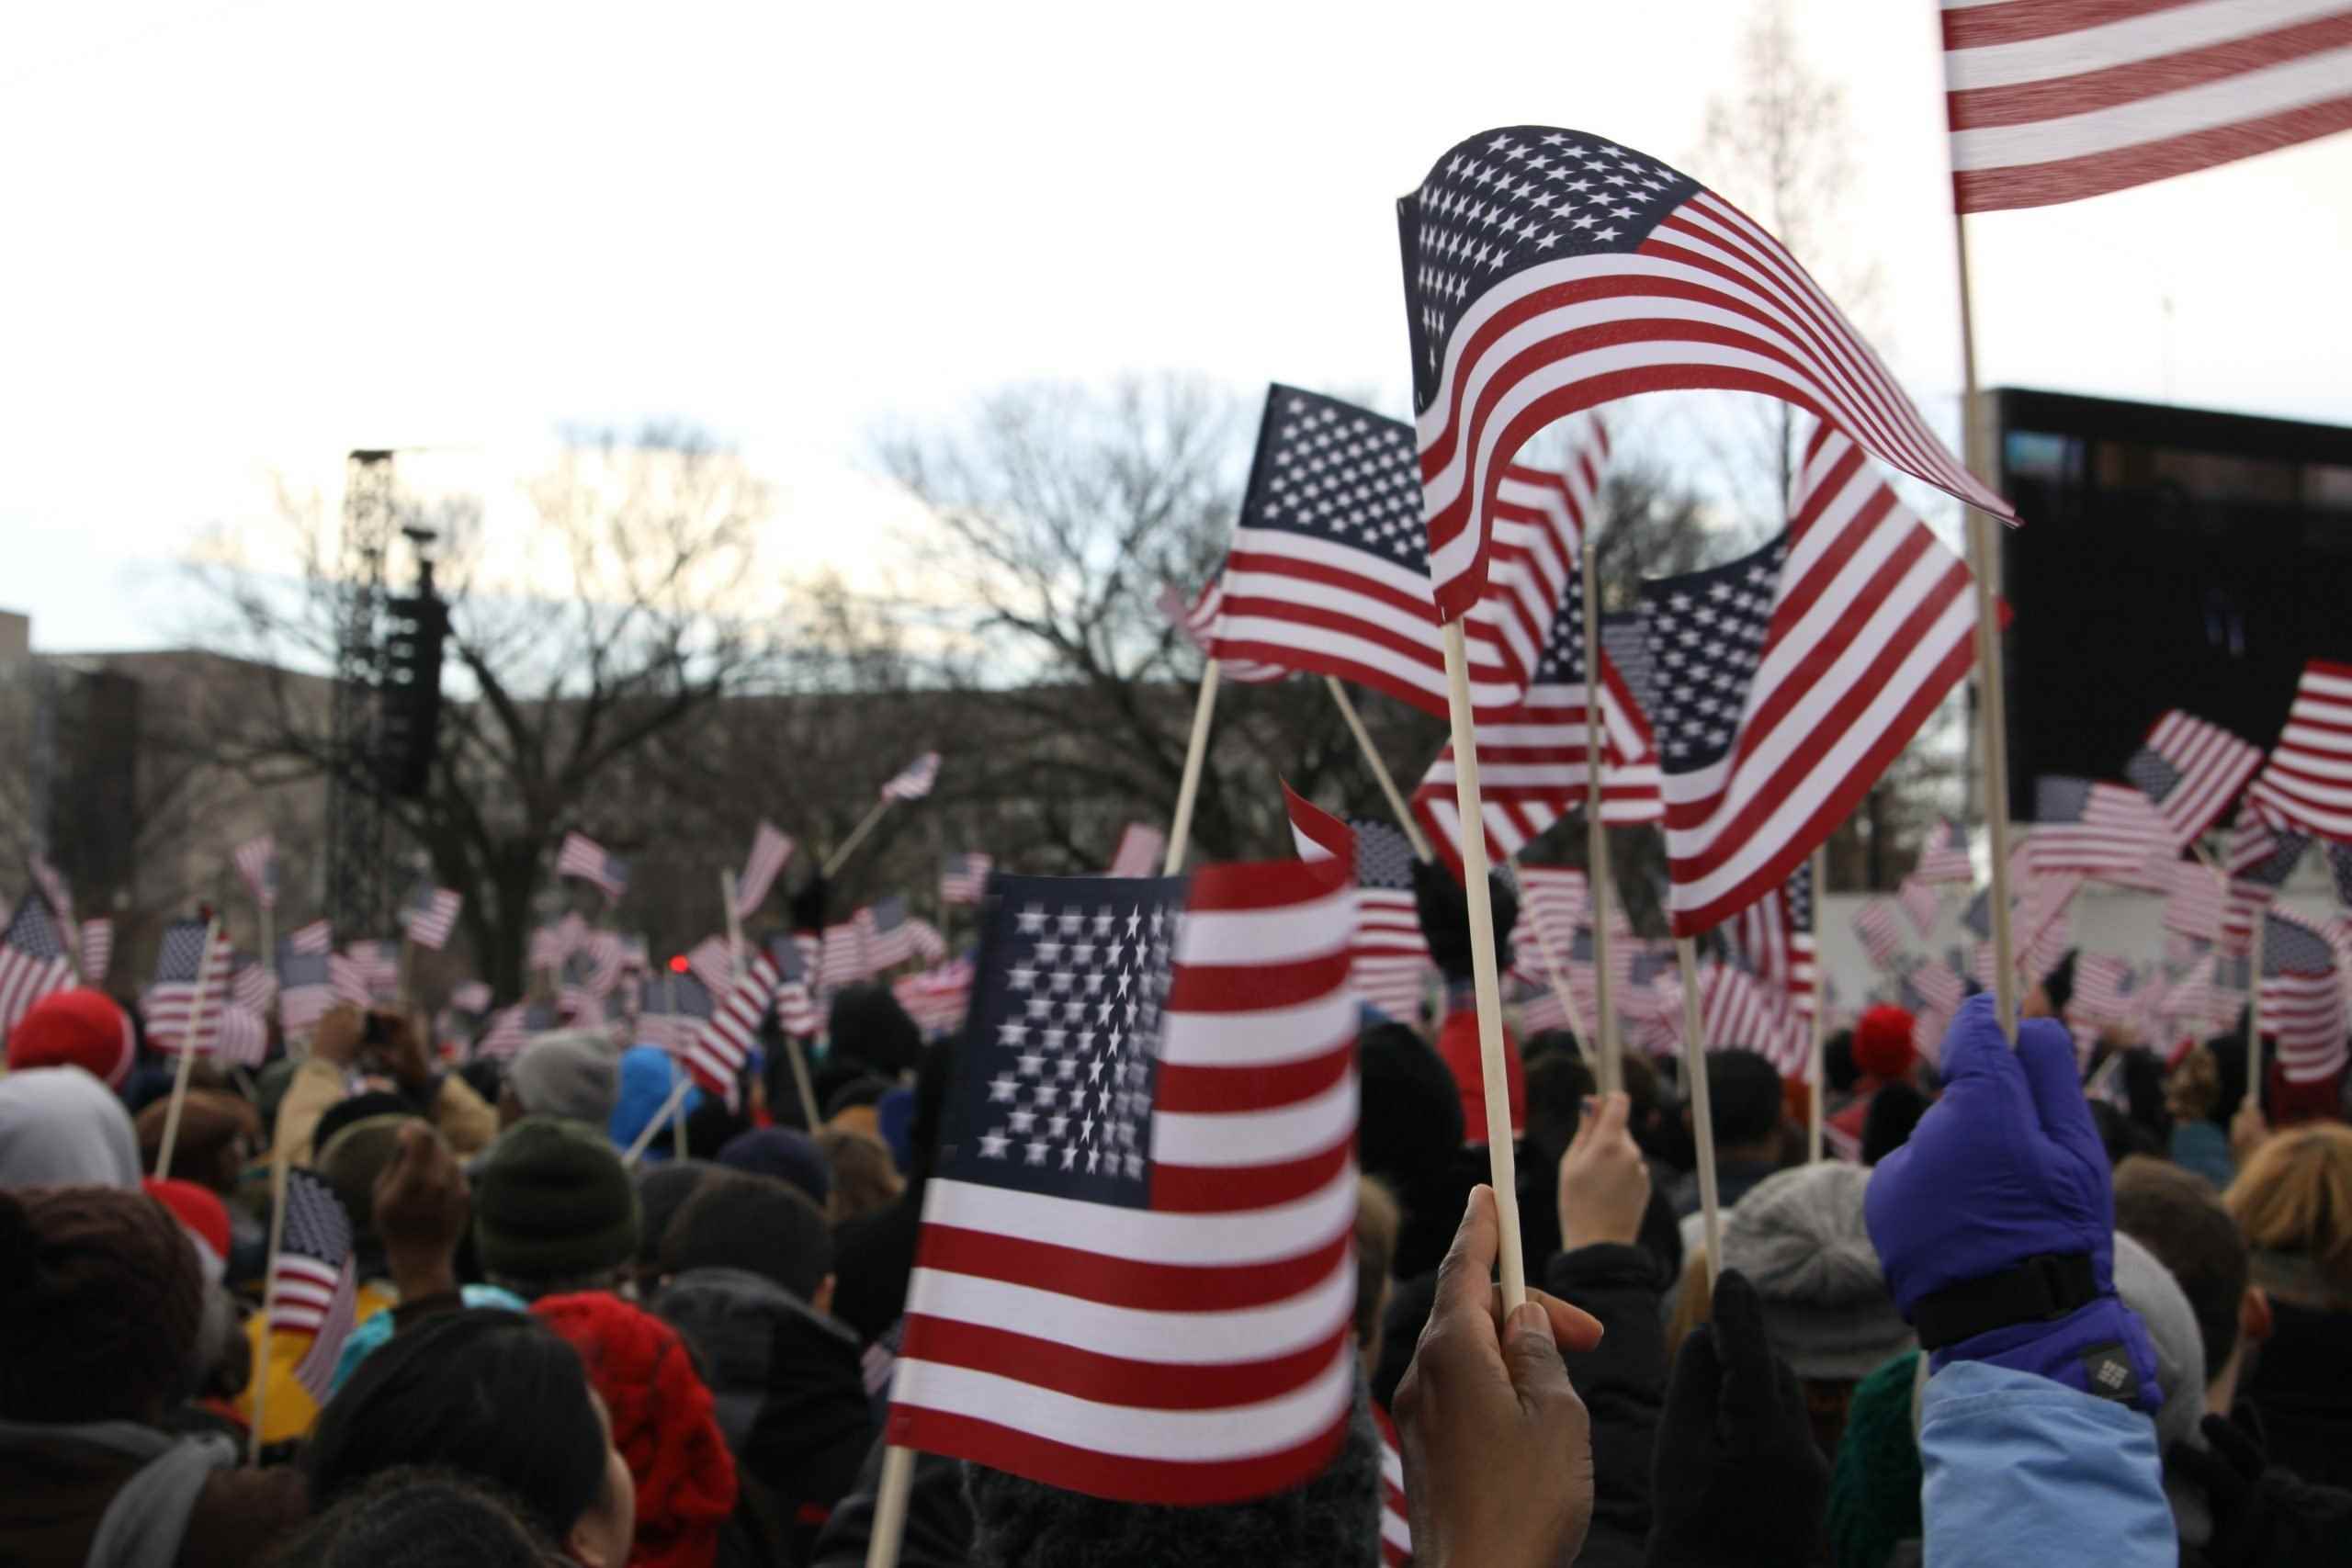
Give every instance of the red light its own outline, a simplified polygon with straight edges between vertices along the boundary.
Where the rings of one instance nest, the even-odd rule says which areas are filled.
[[[669,962],[669,967],[674,973],[686,973],[690,967],[687,958],[683,954],[674,954]]]

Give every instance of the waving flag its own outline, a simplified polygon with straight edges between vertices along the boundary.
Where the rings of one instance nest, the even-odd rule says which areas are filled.
[[[2293,1083],[2325,1079],[2342,1069],[2347,1057],[2346,1004],[2337,953],[2322,930],[2290,911],[2273,908],[2267,915],[2262,948],[2262,1026],[2265,1033],[2277,1036],[2278,1064],[2285,1077]]]
[[[285,1171],[284,1216],[280,1240],[267,1288],[269,1332],[309,1335],[312,1341],[293,1372],[296,1379],[316,1402],[326,1400],[343,1345],[356,1324],[356,1290],[352,1226],[341,1202],[324,1179],[307,1168],[294,1168]]]
[[[1410,1024],[1417,1022],[1426,1003],[1434,969],[1421,928],[1410,874],[1416,856],[1401,832],[1385,823],[1341,820],[1296,795],[1285,783],[1283,789],[1298,855],[1307,861],[1335,860],[1352,868],[1355,885],[1355,946],[1351,954],[1351,979],[1361,1001],[1389,1018]]]
[[[2148,881],[2150,860],[2166,861],[2177,855],[2179,845],[2148,797],[2130,785],[2046,773],[2037,778],[2035,824],[2025,842],[2036,874],[2065,872],[2142,886]]]
[[[2259,817],[2242,809],[2225,849],[2224,863],[2231,884],[2224,901],[2221,945],[2227,953],[2243,954],[2248,951],[2255,922],[2291,874],[2312,841],[2309,836],[2283,827],[2274,827]]]
[[[75,928],[74,907],[70,887],[54,865],[44,855],[34,853],[28,857],[31,874],[47,899],[62,931]]]
[[[1759,551],[1727,565],[1645,583],[1644,598],[1661,687],[1652,716],[1663,771],[1672,926],[1679,936],[1707,930],[1784,881],[1849,813],[1972,665],[1973,623],[1968,570],[1873,475],[1852,443],[1825,426],[1814,434],[1798,474],[1791,526]]]
[[[775,879],[789,861],[795,841],[763,818],[756,827],[754,838],[736,886],[736,915],[746,919],[764,903]]]
[[[490,1010],[494,995],[487,983],[478,980],[469,980],[458,984],[450,993],[449,1005],[456,1011],[479,1018]]]
[[[141,998],[150,1043],[162,1050],[212,1050],[218,1043],[231,975],[232,952],[226,941],[209,941],[209,923],[202,919],[185,919],[167,926],[160,945],[154,979]]]
[[[257,959],[233,956],[230,995],[236,1004],[250,1010],[258,1016],[265,1015],[277,999],[279,982],[272,965]]]
[[[1541,952],[1545,949],[1564,958],[1573,949],[1577,931],[1590,920],[1589,886],[1585,872],[1579,868],[1520,865],[1517,870],[1520,890],[1520,920],[1539,938],[1534,943],[1520,943],[1516,967],[1539,983],[1548,983],[1549,976],[1541,966]],[[1528,965],[1529,948],[1537,949],[1538,966]]]
[[[1048,1485],[1124,1501],[1192,1505],[1239,1500],[1295,1485],[1328,1464],[1346,1428],[1355,1375],[1352,1337],[1356,1008],[1347,982],[1354,907],[1344,876],[1326,863],[1211,867],[1183,880],[1001,878],[982,939],[971,1027],[944,1115],[941,1168],[930,1182],[892,1396],[888,1441],[1011,1471]],[[1125,998],[1108,1008],[1056,1002],[1067,994]]]
[[[1732,945],[1746,968],[1783,998],[1791,1015],[1809,1020],[1815,1010],[1817,976],[1812,865],[1802,864],[1784,884],[1737,914],[1728,929]]]
[[[2201,862],[2181,860],[2168,863],[2165,870],[2166,899],[2161,919],[2165,930],[2179,936],[2204,942],[2213,942],[2223,922],[2224,902],[2222,882]]]
[[[684,1053],[717,1009],[713,993],[695,975],[673,973],[663,976],[649,992],[653,1004],[639,1017],[639,1033],[643,1040],[678,1056]]]
[[[700,1088],[723,1099],[730,1109],[740,1106],[740,1077],[756,1041],[758,1028],[774,998],[780,976],[771,955],[763,952],[753,959],[748,970],[689,1041],[680,1061]]]
[[[826,1021],[816,1006],[808,948],[797,933],[779,933],[769,944],[769,959],[778,976],[773,1003],[779,1026],[787,1033],[807,1038],[821,1032]]]
[[[405,935],[419,947],[439,952],[446,946],[463,907],[463,897],[456,891],[420,882],[409,896],[400,917]]]
[[[79,934],[80,969],[85,984],[102,989],[109,970],[115,944],[115,923],[109,916],[83,919]]]
[[[1806,1068],[1810,1052],[1810,1030],[1786,1007],[1784,997],[1762,979],[1733,964],[1716,962],[1703,964],[1699,971],[1702,1039],[1707,1050],[1748,1049],[1765,1057],[1783,1077],[1802,1077]]]
[[[329,920],[322,919],[311,921],[288,933],[283,940],[286,950],[292,953],[309,954],[324,954],[333,949],[333,927]]]
[[[940,896],[944,905],[974,905],[979,901],[994,863],[990,856],[974,852],[948,855],[943,865],[940,885]]]
[[[1928,936],[1940,910],[1940,895],[1936,886],[1920,880],[1915,875],[1905,878],[1899,886],[1895,899],[1910,921],[1917,934],[1922,938]]]
[[[1854,932],[1873,964],[1881,969],[1891,969],[1904,946],[1894,905],[1883,897],[1865,902],[1855,913],[1852,922]]]
[[[1212,576],[1196,599],[1188,604],[1174,587],[1163,587],[1158,604],[1163,615],[1201,652],[1214,659],[1224,600],[1224,580],[1222,570]],[[1292,671],[1281,665],[1235,659],[1216,659],[1222,678],[1243,683],[1266,683],[1286,677]]]
[[[558,875],[586,880],[616,902],[624,895],[628,880],[628,863],[605,851],[601,844],[576,831],[568,833],[560,849],[556,868]]]
[[[0,937],[0,1035],[5,1035],[36,1002],[54,991],[65,989],[73,984],[73,971],[67,959],[64,939],[45,897],[30,891],[14,912]]]
[[[288,941],[281,941],[277,967],[279,985],[278,1006],[281,1027],[288,1036],[300,1036],[315,1028],[320,1020],[338,1001],[334,989],[330,956],[325,953],[296,951]]]
[[[1162,863],[1166,849],[1166,836],[1159,829],[1131,821],[1125,828],[1105,875],[1115,877],[1140,877],[1157,874]]]
[[[735,974],[734,954],[726,938],[714,934],[702,940],[685,955],[691,971],[714,995],[724,996],[732,987]]]
[[[941,763],[940,752],[931,751],[920,756],[886,783],[879,791],[882,799],[910,803],[927,796],[934,787]]]
[[[2302,671],[2284,729],[2248,792],[2247,799],[2266,821],[2334,841],[2352,842],[2352,666],[2312,659]]]
[[[2124,776],[2147,795],[2179,849],[2197,840],[2233,804],[2262,762],[2260,750],[2225,729],[2176,708],[2157,718],[2142,747],[2124,763]]]
[[[1944,61],[1956,211],[1969,212],[2068,202],[2256,155],[2352,127],[2352,6],[2340,0],[1942,0]]]
[[[902,976],[892,983],[893,995],[928,1039],[935,1039],[959,1031],[966,1017],[975,970],[969,957],[961,957]]]
[[[1922,844],[1912,878],[1928,884],[1973,883],[1974,879],[1966,830],[1958,821],[1946,818]]]
[[[276,908],[277,889],[277,867],[274,836],[264,834],[237,846],[233,853],[233,861],[239,874],[260,908],[267,910]]]
[[[1399,208],[1430,572],[1441,617],[1454,620],[1479,598],[1487,574],[1492,523],[1506,468],[1530,436],[1566,415],[1642,391],[1700,388],[1764,393],[1808,409],[1887,463],[2002,518],[2014,513],[1947,453],[1879,359],[1791,254],[1726,201],[1655,158],[1579,132],[1532,125],[1480,133],[1453,148]]]

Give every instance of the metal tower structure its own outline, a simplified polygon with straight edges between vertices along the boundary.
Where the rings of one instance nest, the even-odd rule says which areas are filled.
[[[333,768],[330,776],[327,913],[345,939],[379,933],[389,925],[390,894],[384,808],[379,781],[386,557],[394,527],[393,453],[388,449],[362,449],[348,454],[339,572],[336,581],[337,647],[333,704]]]

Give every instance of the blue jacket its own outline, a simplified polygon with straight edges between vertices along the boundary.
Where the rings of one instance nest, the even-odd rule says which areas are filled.
[[[1981,1362],[1957,1361],[1932,1376],[1923,1394],[1920,1432],[1925,1562],[1928,1568],[2005,1568],[2078,1564],[2105,1568],[2169,1568],[2179,1561],[2176,1523],[2164,1493],[2153,1420],[2132,1407],[2082,1393],[2041,1376]]]

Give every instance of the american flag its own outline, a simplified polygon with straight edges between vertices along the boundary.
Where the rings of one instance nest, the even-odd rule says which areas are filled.
[[[80,969],[85,984],[102,988],[110,968],[115,941],[114,920],[107,916],[83,919],[80,931]]]
[[[524,1049],[533,1036],[554,1029],[560,1021],[553,1008],[545,1003],[517,1003],[492,1015],[488,1028],[474,1044],[472,1055],[475,1059],[509,1059]]]
[[[650,992],[657,1004],[639,1015],[639,1032],[642,1039],[675,1055],[682,1055],[716,1010],[712,991],[695,975],[673,973],[662,977]]]
[[[1913,966],[1904,976],[1905,982],[1928,1008],[1947,1018],[1955,1013],[1967,994],[1967,985],[1959,973],[1944,959],[1929,958]]]
[[[822,932],[818,978],[820,987],[830,990],[859,982],[874,971],[865,953],[869,921],[854,916],[851,919],[826,927]]]
[[[1549,974],[1540,965],[1530,966],[1527,949],[1547,950],[1564,960],[1574,947],[1577,931],[1589,920],[1589,887],[1585,872],[1578,868],[1521,865],[1517,868],[1520,889],[1520,919],[1538,939],[1535,942],[1521,943],[1517,966],[1531,978],[1546,981]]]
[[[2352,792],[2345,791],[2342,781],[2352,774],[2352,666],[2314,659],[2302,670],[2284,729],[2248,793],[2248,800],[2266,821],[2332,840],[2352,842]]]
[[[920,756],[885,784],[880,790],[881,799],[909,802],[926,797],[934,786],[942,760],[938,751],[930,751]]]
[[[2047,773],[2036,779],[2035,826],[2025,840],[2035,874],[2067,873],[2140,886],[2148,880],[2146,869],[2151,859],[2170,860],[2179,847],[2148,797],[2131,785]]]
[[[267,1026],[261,1012],[232,1000],[221,1005],[216,1028],[208,1023],[206,1034],[208,1047],[219,1061],[251,1068],[260,1066],[267,1054]]]
[[[70,929],[75,926],[74,906],[70,887],[54,865],[43,855],[35,852],[28,857],[31,874],[46,898],[62,929]]]
[[[1786,882],[1736,915],[1727,931],[1731,944],[1744,966],[1783,998],[1791,1015],[1810,1020],[1815,1009],[1817,974],[1815,927],[1815,894],[1810,863],[1801,864]]]
[[[1394,1423],[1385,1410],[1375,1404],[1373,1410],[1381,1433],[1382,1562],[1385,1568],[1402,1568],[1412,1561],[1408,1497],[1405,1490],[1400,1442]]]
[[[287,950],[292,953],[323,954],[332,950],[334,939],[333,927],[329,920],[320,918],[296,929],[284,939]]]
[[[605,851],[602,846],[578,831],[568,833],[560,847],[556,867],[557,874],[586,880],[616,902],[625,894],[629,874],[628,863]]]
[[[2226,846],[2224,863],[2230,877],[2230,888],[2224,900],[2221,943],[2226,952],[2242,954],[2247,951],[2256,919],[2292,874],[2312,840],[2307,835],[2284,826],[2276,826],[2242,808]]]
[[[233,852],[233,861],[239,874],[260,908],[269,910],[276,908],[277,890],[277,868],[274,835],[264,834],[239,845]]]
[[[928,1188],[888,1428],[888,1442],[978,1461],[1054,1486],[1123,1501],[1191,1506],[1240,1500],[1297,1484],[1327,1465],[1345,1433],[1356,1373],[1352,1336],[1356,1009],[1346,980],[1355,908],[1345,877],[1326,863],[1214,866],[1182,880],[1001,878],[984,923],[973,1021],[944,1111],[938,1170]]]
[[[1805,408],[1845,432],[1880,459],[2003,518],[2014,513],[1946,452],[1874,354],[1791,254],[1726,201],[1657,159],[1579,132],[1536,126],[1486,131],[1455,146],[1399,206],[1430,570],[1441,615],[1453,620],[1479,598],[1487,579],[1491,522],[1506,468],[1527,437],[1564,416],[1642,391],[1698,388],[1765,393]]]
[[[343,984],[347,993],[355,981],[360,991],[350,998],[360,1002],[394,998],[401,979],[398,946],[388,941],[369,939],[347,942],[342,955],[348,965]]]
[[[1159,829],[1131,821],[1125,828],[1105,875],[1114,877],[1140,877],[1157,874],[1161,867],[1166,849],[1166,836]]]
[[[176,921],[165,929],[160,946],[153,981],[141,997],[150,1043],[161,1050],[211,1050],[218,1043],[221,1011],[228,998],[232,954],[228,942],[211,939],[211,923],[200,919]]]
[[[2141,748],[2124,763],[2125,777],[2147,795],[2171,834],[2175,849],[2188,846],[2211,827],[2236,799],[2263,761],[2259,750],[2227,730],[2175,708],[2158,717]]]
[[[1914,1016],[1911,1041],[1915,1050],[1932,1063],[1939,1058],[1942,1037],[1949,1026],[1949,1012],[1939,1009],[1916,982],[1921,965],[1916,965],[1898,979],[1894,1001]]]
[[[2197,958],[2183,976],[2173,983],[2163,998],[2161,1011],[2175,1027],[2199,1032],[2222,1023],[2235,1012],[2236,1003],[2225,1002],[2216,988],[2217,955],[2210,952]]]
[[[2069,1021],[2095,1028],[2121,1021],[2128,1014],[2126,999],[2135,982],[2131,964],[2123,958],[2113,954],[2082,953],[2077,956],[2074,975],[2074,992],[2067,1010]]]
[[[788,862],[794,847],[794,840],[765,819],[757,824],[753,840],[736,886],[736,915],[746,919],[765,901],[775,881]]]
[[[1883,898],[1873,898],[1864,903],[1854,915],[1852,924],[1856,935],[1873,964],[1882,969],[1890,968],[1905,946],[1893,902]]]
[[[235,956],[232,960],[232,971],[230,990],[231,997],[238,1005],[250,1010],[257,1015],[265,1015],[276,1001],[278,988],[277,976],[270,964],[258,959]]]
[[[337,1001],[332,983],[332,959],[326,953],[296,951],[289,941],[282,942],[278,963],[279,994],[278,1002],[280,1025],[288,1035],[299,1035],[315,1028],[320,1020]]]
[[[1212,650],[1222,663],[1319,672],[1369,686],[1442,716],[1449,703],[1440,618],[1430,589],[1411,426],[1334,399],[1277,384],[1270,388],[1252,469],[1217,592]],[[1596,506],[1607,436],[1596,420],[1570,428],[1571,458],[1558,474],[1514,465],[1499,477],[1494,509],[1494,572],[1464,620],[1465,647],[1474,708],[1482,716],[1513,705],[1528,682],[1569,574],[1577,569],[1576,538]]]
[[[1905,878],[1899,886],[1896,898],[1917,935],[1924,938],[1929,935],[1940,908],[1940,893],[1936,884],[1921,881],[1916,874]]]
[[[2191,940],[2212,942],[2223,924],[2224,902],[2222,881],[2201,862],[2172,861],[2164,868],[2166,897],[2161,919],[2165,931]]]
[[[774,998],[779,976],[772,955],[763,953],[753,958],[746,972],[688,1043],[680,1059],[682,1064],[703,1089],[721,1098],[731,1110],[740,1105],[740,1076],[756,1042],[758,1028]]]
[[[686,957],[690,971],[715,995],[724,995],[733,985],[735,970],[733,951],[726,938],[714,934],[705,938],[687,953]]]
[[[478,1018],[489,1012],[493,998],[492,987],[485,982],[477,979],[460,982],[450,991],[449,1005],[457,1011]]]
[[[943,903],[949,905],[974,905],[979,901],[993,864],[992,857],[978,852],[966,852],[945,856],[940,880],[940,893]]]
[[[2237,160],[2352,128],[2352,7],[2335,0],[2110,0],[2087,5],[2079,0],[1942,0],[1944,62],[1956,211],[1968,212],[2069,202]]]
[[[975,971],[970,957],[959,957],[897,979],[892,987],[895,998],[928,1039],[951,1034],[961,1028],[967,1010]]]
[[[1974,875],[1966,830],[1958,821],[1946,818],[1928,835],[1920,849],[1912,880],[1931,884],[1973,883]]]
[[[1871,471],[1852,442],[1826,426],[1815,431],[1800,467],[1790,528],[1761,550],[1724,566],[1645,583],[1649,640],[1658,664],[1661,689],[1652,717],[1663,766],[1673,931],[1687,936],[1713,927],[1786,878],[1850,811],[1973,663],[1974,626],[1969,572]]]
[[[933,962],[944,956],[944,942],[931,923],[910,914],[902,897],[892,894],[858,911],[855,919],[862,928],[864,973],[869,975],[917,959]]]
[[[445,947],[463,907],[463,897],[457,891],[420,882],[410,895],[399,918],[406,936],[421,947],[438,952]]]
[[[44,896],[29,891],[12,915],[4,933],[0,931],[0,1036],[11,1030],[35,1002],[52,992],[68,988],[74,980],[62,933]]]
[[[356,1323],[356,1289],[352,1225],[329,1183],[306,1168],[286,1169],[281,1237],[268,1283],[268,1332],[310,1335],[312,1341],[295,1369],[294,1376],[315,1401],[325,1400],[341,1348]]]
[[[2324,932],[2305,919],[2281,908],[2267,913],[2262,945],[2262,1030],[2278,1040],[2279,1066],[2289,1081],[2302,1082],[2327,1078],[2346,1063],[2346,1005],[2337,953]]]
[[[769,942],[769,960],[776,971],[777,980],[773,1004],[778,1024],[786,1033],[805,1037],[819,1034],[827,1021],[818,1010],[812,984],[811,957],[804,938],[799,933],[780,933]]]
[[[1172,585],[1164,587],[1158,602],[1162,614],[1200,652],[1213,657],[1223,604],[1224,586],[1222,573],[1211,577],[1197,597],[1189,603]],[[1283,666],[1245,660],[1217,659],[1221,678],[1243,683],[1265,683],[1283,678],[1292,672]]]
[[[1296,849],[1303,861],[1335,859],[1352,868],[1355,881],[1355,942],[1351,960],[1351,980],[1361,1002],[1397,1021],[1417,1024],[1427,999],[1433,967],[1421,927],[1410,873],[1416,855],[1400,831],[1379,822],[1343,821],[1300,797],[1284,784],[1283,794]]]

